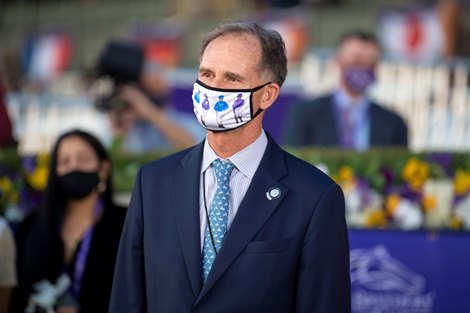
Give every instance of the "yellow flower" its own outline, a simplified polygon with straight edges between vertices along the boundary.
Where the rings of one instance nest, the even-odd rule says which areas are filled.
[[[38,166],[34,171],[34,172],[29,175],[28,175],[27,179],[29,183],[33,188],[37,190],[42,191],[45,189],[47,183],[48,173],[48,168],[45,166]]]
[[[386,198],[385,203],[385,209],[388,215],[393,216],[401,199],[399,194],[393,193]]]
[[[13,186],[11,180],[6,176],[4,176],[0,178],[0,188],[5,198],[8,202],[17,203],[19,202],[19,195],[13,188]]]
[[[409,184],[412,190],[416,191],[420,191],[424,184],[426,179],[418,178],[414,178],[409,181]]]
[[[410,184],[410,186],[413,190],[417,190],[421,189],[424,183],[429,176],[429,167],[427,163],[423,162],[415,157],[413,157],[408,160],[403,169],[402,174],[403,179]]]
[[[12,187],[12,185],[10,179],[6,176],[4,176],[0,178],[0,188],[3,192],[5,194],[9,193],[11,191]]]
[[[19,193],[17,192],[12,192],[14,193],[10,193],[8,197],[9,202],[14,203],[19,203],[20,197]]]
[[[470,171],[458,170],[457,171],[454,178],[454,184],[455,194],[459,196],[463,195],[470,191]]]
[[[450,225],[451,229],[458,230],[462,228],[463,223],[461,219],[457,216],[453,216],[451,220],[450,221]]]
[[[437,205],[437,200],[435,196],[425,195],[422,200],[422,206],[425,212],[429,212],[435,209]]]
[[[48,166],[49,162],[49,155],[47,154],[38,154],[37,157],[36,161],[39,167],[40,166]]]
[[[351,190],[355,188],[356,184],[356,179],[353,168],[351,166],[345,165],[340,167],[336,176],[334,177],[336,178],[335,182],[337,182],[342,188],[345,193],[347,193]]]
[[[350,182],[354,180],[355,180],[355,176],[354,171],[352,167],[347,165],[343,165],[339,170],[338,176],[339,174],[339,180],[343,182]]]
[[[409,159],[408,160],[403,169],[402,176],[404,180],[408,181],[414,174],[419,166],[419,162],[420,162],[417,158],[413,157]]]
[[[367,215],[365,223],[366,227],[373,228],[385,228],[387,225],[385,214],[382,210],[372,210]]]

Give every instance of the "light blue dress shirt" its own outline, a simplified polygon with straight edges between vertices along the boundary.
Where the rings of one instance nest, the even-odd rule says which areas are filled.
[[[333,99],[336,111],[337,112],[344,110],[350,110],[349,118],[351,119],[350,121],[354,127],[354,132],[353,136],[354,140],[354,147],[356,150],[363,151],[368,149],[370,145],[370,113],[369,115],[370,101],[365,96],[355,99],[351,97],[342,89],[337,89],[333,95]],[[337,113],[336,116],[339,136],[341,133],[341,125],[340,118]]]
[[[260,136],[251,144],[227,159],[222,159],[231,161],[236,167],[232,172],[230,180],[230,197],[228,217],[227,230],[229,230],[230,226],[247,191],[264,154],[268,143],[267,136],[263,130]],[[215,172],[211,165],[214,160],[219,158],[211,147],[206,137],[204,145],[202,165],[201,164],[200,193],[200,225],[201,251],[202,251],[207,220],[205,211],[204,196],[203,192],[206,192],[207,207],[209,211],[216,188],[216,181]],[[206,191],[203,187],[203,174],[205,177],[205,183]]]

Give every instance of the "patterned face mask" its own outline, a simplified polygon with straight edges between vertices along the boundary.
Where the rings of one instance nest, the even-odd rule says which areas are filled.
[[[350,67],[346,69],[345,74],[345,78],[348,85],[352,90],[358,93],[364,93],[367,88],[375,82],[375,73],[373,69],[354,66],[356,67]]]
[[[242,126],[250,121],[260,114],[263,110],[260,108],[253,114],[252,94],[270,83],[268,83],[251,89],[228,89],[212,88],[197,80],[194,84],[193,92],[192,96],[195,115],[202,126],[207,129],[213,131],[225,131],[234,129]]]

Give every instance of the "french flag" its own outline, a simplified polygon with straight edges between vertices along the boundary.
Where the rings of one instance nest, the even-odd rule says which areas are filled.
[[[24,68],[29,78],[35,81],[47,82],[57,77],[67,68],[70,63],[72,55],[72,41],[69,35],[62,33],[49,33],[33,37],[31,37],[27,42],[24,57]]]

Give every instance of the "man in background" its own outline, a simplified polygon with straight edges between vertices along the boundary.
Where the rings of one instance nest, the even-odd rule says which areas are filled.
[[[333,146],[362,151],[374,146],[401,146],[406,147],[408,143],[408,132],[406,124],[400,116],[375,103],[368,97],[367,92],[369,86],[374,83],[376,66],[380,59],[380,47],[376,38],[371,34],[361,31],[356,31],[345,34],[341,39],[335,59],[340,72],[340,83],[337,89],[331,94],[312,100],[304,101],[293,106],[288,118],[284,140],[285,144],[295,146]]]

